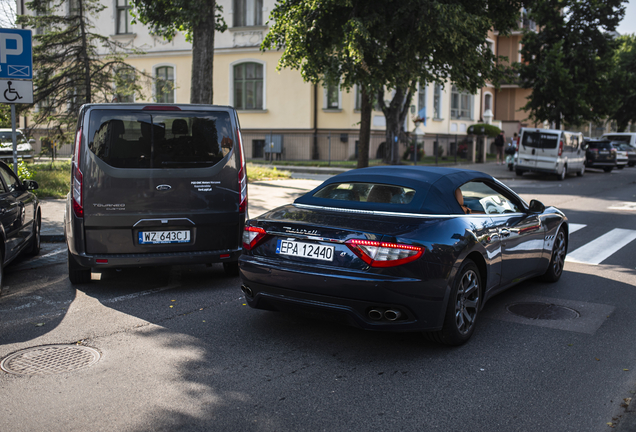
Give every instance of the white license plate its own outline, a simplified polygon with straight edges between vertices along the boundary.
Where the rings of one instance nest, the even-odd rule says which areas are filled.
[[[190,243],[190,230],[176,230],[174,231],[151,231],[139,232],[139,244],[162,244],[185,243]]]
[[[599,154],[605,154],[603,155],[608,154],[609,154],[609,151],[599,151]]]
[[[276,253],[280,254],[314,259],[328,261],[333,261],[335,246],[326,246],[310,243],[286,240],[279,239],[277,243]]]

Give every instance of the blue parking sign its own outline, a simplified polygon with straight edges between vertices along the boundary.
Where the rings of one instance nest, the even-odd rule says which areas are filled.
[[[32,31],[20,29],[0,29],[0,79],[32,80],[33,76],[32,57]]]

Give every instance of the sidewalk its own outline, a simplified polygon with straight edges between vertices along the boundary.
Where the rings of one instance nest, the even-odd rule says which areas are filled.
[[[319,185],[322,181],[307,179],[291,179],[287,180],[259,181],[248,184],[248,213],[252,218],[269,210],[291,202],[299,196]],[[64,242],[64,231],[63,222],[66,199],[55,199],[45,198],[40,200],[42,215],[42,225],[41,230],[42,242]],[[446,166],[481,171],[499,179],[510,179],[515,177],[515,173],[508,170],[507,165],[498,165],[494,162],[486,163],[455,165]],[[300,174],[311,174],[334,175],[347,171],[349,169],[326,167],[315,167],[277,166],[277,169],[290,171]]]

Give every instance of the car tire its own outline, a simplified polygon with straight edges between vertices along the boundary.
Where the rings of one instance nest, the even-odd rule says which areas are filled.
[[[585,165],[582,165],[579,171],[576,172],[578,173],[576,173],[578,177],[582,177],[584,175],[585,171]]]
[[[3,288],[4,271],[3,264],[3,259],[0,254],[0,295],[2,294]]]
[[[79,265],[68,250],[68,267],[69,279],[72,284],[85,284],[91,282],[91,269]]]
[[[559,280],[562,274],[567,251],[567,237],[563,228],[560,228],[557,233],[554,239],[554,244],[552,249],[550,262],[547,271],[542,275],[542,279],[547,282],[555,282]]]
[[[41,247],[41,216],[39,211],[34,225],[31,242],[31,245],[28,250],[27,253],[28,256],[36,256],[40,253]]]
[[[524,173],[524,171],[517,169],[516,168],[515,172],[517,176],[522,176]]]
[[[621,166],[617,166],[617,169],[621,170],[626,166],[624,165],[619,165]]]
[[[559,181],[563,181],[566,179],[567,173],[567,165],[564,165],[563,169],[560,174],[559,172],[557,175],[557,180]]]
[[[461,345],[468,341],[473,334],[481,304],[481,280],[478,268],[474,262],[470,260],[466,260],[462,265],[454,280],[446,311],[442,331],[427,333],[426,336],[431,340],[446,345],[456,346]]]
[[[239,274],[239,269],[238,262],[225,262],[224,261],[223,266],[224,271],[227,276],[238,276]]]
[[[629,168],[630,167],[634,167],[636,164],[636,163],[628,163]]]
[[[613,167],[604,167],[603,170],[604,172],[609,173],[613,170]]]

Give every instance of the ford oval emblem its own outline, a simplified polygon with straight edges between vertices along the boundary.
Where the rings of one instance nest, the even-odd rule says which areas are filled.
[[[166,184],[164,184],[156,186],[156,189],[159,191],[166,191],[171,189],[171,186]]]

